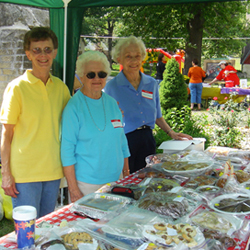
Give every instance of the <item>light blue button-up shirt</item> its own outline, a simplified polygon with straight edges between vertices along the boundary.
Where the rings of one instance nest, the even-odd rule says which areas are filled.
[[[126,134],[135,130],[139,127],[145,125],[149,126],[153,129],[155,126],[156,119],[162,117],[158,87],[158,85],[155,79],[140,72],[141,76],[141,80],[137,91],[126,78],[122,71],[117,75],[117,76],[107,83],[105,88],[105,92],[111,96],[119,102],[119,106],[124,112],[124,129]]]

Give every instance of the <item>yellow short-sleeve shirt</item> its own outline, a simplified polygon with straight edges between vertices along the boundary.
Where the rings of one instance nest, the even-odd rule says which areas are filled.
[[[60,142],[59,138],[61,118],[62,112],[70,97],[69,89],[60,79],[51,75],[46,85],[39,79],[33,76],[28,69],[24,74],[9,83],[5,90],[1,109],[0,120],[2,124],[14,124],[15,126],[11,147],[10,166],[13,177],[14,176],[16,183],[32,182],[49,181],[59,179],[63,177],[62,167],[60,157]]]

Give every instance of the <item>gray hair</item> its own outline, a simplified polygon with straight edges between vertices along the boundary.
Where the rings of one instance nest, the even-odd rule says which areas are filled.
[[[110,65],[106,55],[98,51],[89,51],[85,52],[78,57],[76,64],[76,72],[78,76],[82,77],[84,75],[85,65],[91,61],[97,62],[101,62],[104,66],[105,69],[104,70],[108,75],[109,76],[111,72]]]
[[[146,56],[146,48],[144,43],[141,39],[134,36],[129,36],[129,37],[119,40],[115,46],[112,51],[112,57],[115,62],[117,62],[118,59],[121,55],[123,49],[128,47],[132,44],[134,44],[138,45],[141,51],[142,59],[143,60]]]

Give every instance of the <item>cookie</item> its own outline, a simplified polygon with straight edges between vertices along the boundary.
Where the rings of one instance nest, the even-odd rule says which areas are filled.
[[[161,231],[165,231],[166,229],[166,225],[162,223],[157,223],[153,225],[155,229]]]
[[[189,225],[185,225],[187,226],[182,227],[181,232],[188,235],[192,238],[195,237],[196,233],[197,234],[196,230],[193,226]]]

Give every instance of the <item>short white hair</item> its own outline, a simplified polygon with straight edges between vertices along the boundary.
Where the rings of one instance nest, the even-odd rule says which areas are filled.
[[[138,45],[141,51],[142,59],[143,60],[146,56],[146,48],[144,43],[141,39],[134,36],[129,36],[129,37],[122,39],[120,39],[114,47],[112,51],[112,57],[115,62],[118,62],[118,59],[121,55],[123,49],[128,47],[132,44]]]
[[[107,74],[107,76],[109,76],[111,72],[110,65],[108,60],[105,54],[101,52],[97,51],[90,51],[92,50],[85,52],[79,56],[76,62],[76,74],[81,77],[84,75],[84,71],[87,64],[88,63],[91,61],[96,62],[101,62],[104,66],[105,69],[104,70]]]

